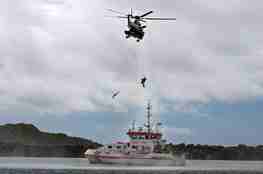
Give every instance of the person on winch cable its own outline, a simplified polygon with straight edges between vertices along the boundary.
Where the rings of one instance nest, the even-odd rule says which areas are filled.
[[[120,92],[121,91],[116,91],[118,92],[113,93],[112,98],[114,99]]]
[[[145,83],[147,79],[148,78],[144,77],[141,79],[141,83],[143,87],[144,89],[145,87]]]

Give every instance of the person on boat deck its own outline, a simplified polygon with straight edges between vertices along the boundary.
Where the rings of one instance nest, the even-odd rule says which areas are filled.
[[[145,76],[141,79],[141,83],[143,87],[144,89],[145,87],[145,83],[147,79]]]

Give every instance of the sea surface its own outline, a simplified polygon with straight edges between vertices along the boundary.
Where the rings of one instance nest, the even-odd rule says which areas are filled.
[[[79,158],[34,158],[12,157],[0,157],[0,174],[19,174],[17,173],[26,174],[39,174],[59,174],[68,173],[75,174],[94,173],[94,174],[98,173],[102,174],[103,173],[120,174],[124,173],[127,174],[138,173],[142,174],[147,173],[154,173],[158,174],[165,173],[187,173],[191,174],[202,173],[207,173],[205,174],[214,173],[218,174],[222,173],[226,174],[239,173],[247,173],[251,174],[258,173],[263,173],[263,161],[228,161],[206,160],[188,160],[186,166],[170,167],[157,167],[129,166],[125,166],[99,165],[89,164],[89,161],[87,159]]]

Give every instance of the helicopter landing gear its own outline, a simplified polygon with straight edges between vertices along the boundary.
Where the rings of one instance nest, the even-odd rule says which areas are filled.
[[[130,31],[126,31],[128,30],[124,31],[125,35],[126,35],[126,39],[128,39],[131,35],[130,36]]]

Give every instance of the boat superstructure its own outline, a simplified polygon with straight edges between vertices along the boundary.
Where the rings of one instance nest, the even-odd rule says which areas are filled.
[[[171,153],[163,153],[162,149],[166,141],[162,138],[162,134],[159,129],[160,123],[155,124],[155,128],[154,130],[151,121],[151,105],[148,101],[147,108],[147,118],[146,122],[143,127],[136,128],[133,121],[132,127],[128,130],[127,134],[130,140],[127,142],[120,142],[109,144],[94,150],[93,149],[89,149],[85,152],[85,156],[89,159],[90,163],[112,164],[129,165],[147,165],[155,166],[159,165],[164,166],[181,166],[185,165],[185,160],[184,155],[175,155]]]

